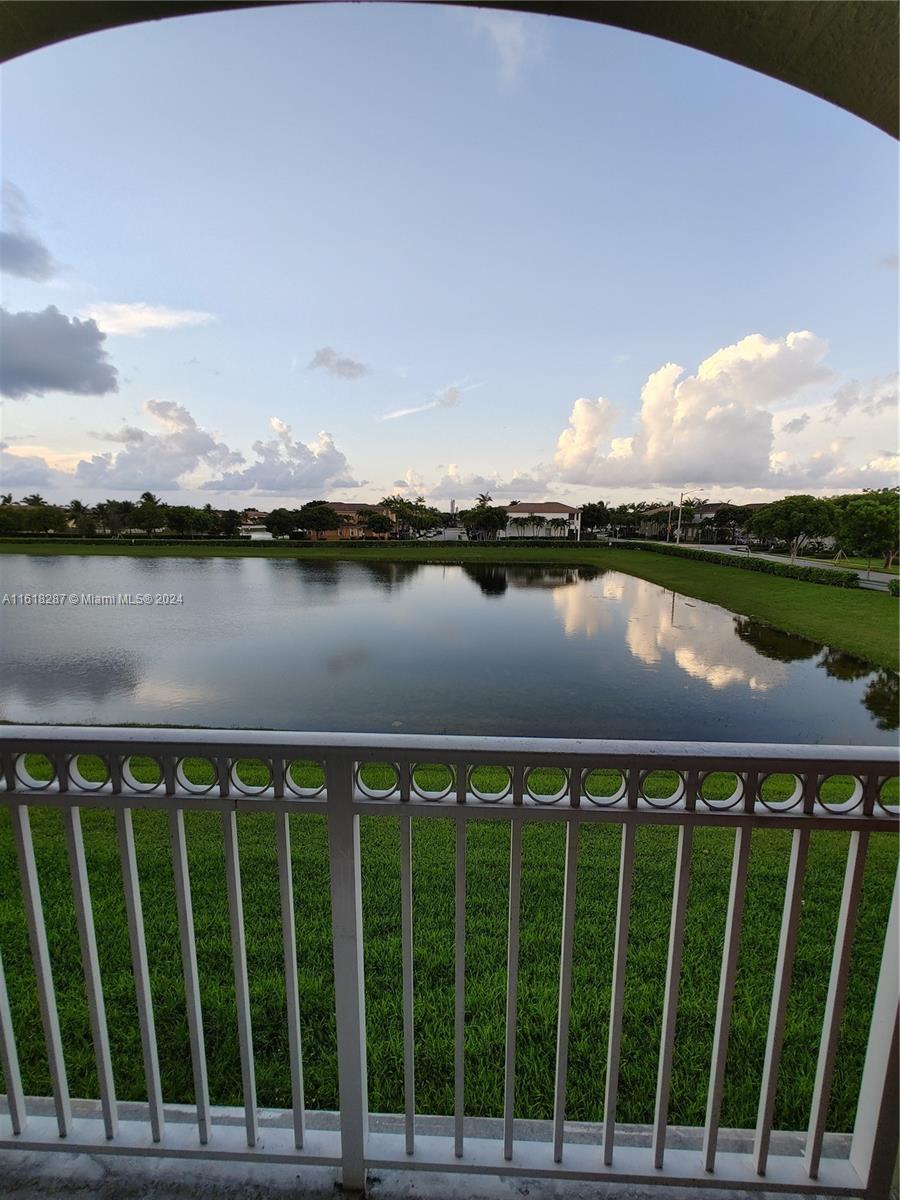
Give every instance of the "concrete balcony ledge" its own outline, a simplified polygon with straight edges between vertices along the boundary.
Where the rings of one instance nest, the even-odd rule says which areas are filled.
[[[303,1164],[300,1170],[289,1164],[173,1159],[126,1155],[9,1150],[0,1159],[0,1190],[5,1200],[69,1200],[89,1196],[98,1200],[265,1200],[323,1200],[342,1195],[338,1168]],[[697,1188],[607,1184],[593,1180],[537,1179],[375,1169],[370,1169],[368,1195],[381,1200],[548,1200],[688,1200]],[[566,1145],[602,1146],[602,1126],[568,1121],[565,1126]],[[666,1144],[673,1150],[701,1151],[703,1128],[669,1126]],[[495,1141],[503,1135],[503,1121],[497,1118],[466,1118],[465,1138]],[[773,1132],[771,1149],[774,1156],[802,1157],[806,1132]],[[616,1147],[649,1147],[652,1139],[652,1126],[621,1124],[616,1127]],[[721,1129],[719,1147],[725,1153],[750,1154],[753,1146],[753,1130]],[[515,1121],[516,1143],[552,1141],[552,1121]],[[213,1108],[212,1130],[243,1132],[245,1115],[242,1107]],[[453,1138],[454,1125],[452,1117],[421,1116],[416,1119],[417,1135]],[[339,1113],[313,1110],[305,1114],[309,1133],[336,1134],[339,1130]],[[291,1130],[293,1118],[289,1110],[259,1109],[259,1130]],[[823,1145],[823,1160],[846,1160],[850,1150],[850,1135],[827,1133]],[[370,1134],[403,1135],[403,1117],[370,1113]],[[196,1126],[196,1111],[192,1105],[166,1105],[166,1126]],[[712,1188],[701,1191],[710,1200],[743,1197],[767,1198],[785,1193]],[[99,1101],[72,1099],[72,1118],[93,1121],[102,1117]],[[147,1122],[147,1104],[119,1102],[120,1121]],[[53,1120],[53,1102],[47,1097],[28,1098],[30,1115]],[[0,1098],[0,1113],[7,1114],[6,1098]]]

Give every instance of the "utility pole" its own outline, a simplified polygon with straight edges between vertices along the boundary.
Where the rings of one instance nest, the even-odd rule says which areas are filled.
[[[680,495],[677,527],[676,534],[676,544],[680,544],[682,524],[682,509],[684,494],[683,490]]]
[[[671,520],[673,505],[671,502],[668,509],[666,537],[666,542],[669,543],[671,534],[672,524]]]

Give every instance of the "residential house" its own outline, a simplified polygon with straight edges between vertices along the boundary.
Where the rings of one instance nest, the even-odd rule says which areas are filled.
[[[581,509],[558,502],[548,502],[514,502],[505,506],[507,513],[507,529],[498,533],[499,537],[561,536],[580,540],[581,522]],[[550,527],[550,521],[566,520],[566,529]],[[519,524],[520,517],[525,519],[538,518],[535,523],[523,525]]]

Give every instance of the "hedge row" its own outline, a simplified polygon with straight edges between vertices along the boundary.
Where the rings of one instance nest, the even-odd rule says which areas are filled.
[[[800,566],[758,558],[705,551],[689,547],[674,546],[669,543],[649,542],[615,542],[618,547],[648,551],[759,572],[833,587],[856,588],[860,586],[858,574],[850,571]]]
[[[218,546],[243,546],[251,541],[250,537],[230,538],[214,536],[206,536],[193,538],[173,535],[149,536],[136,536],[124,535],[120,537],[106,536],[83,537],[70,534],[29,534],[0,534],[0,542],[33,544],[51,541],[66,544],[89,545],[111,545],[200,544],[214,544]]]

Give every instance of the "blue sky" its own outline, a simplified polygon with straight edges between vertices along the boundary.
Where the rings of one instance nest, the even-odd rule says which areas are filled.
[[[896,480],[897,260],[897,149],[893,140],[849,114],[768,78],[685,48],[611,28],[527,15],[414,6],[328,4],[222,13],[129,27],[48,48],[2,67],[6,256],[3,280],[3,489],[93,500],[151,488],[167,498],[265,507],[323,496],[368,500],[396,490],[464,504],[486,486],[498,498],[665,498],[682,488],[731,499],[884,485]]]

